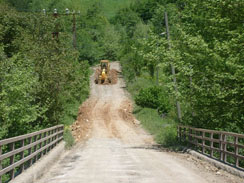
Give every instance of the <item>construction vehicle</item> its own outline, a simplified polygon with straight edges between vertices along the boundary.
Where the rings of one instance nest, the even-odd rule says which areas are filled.
[[[97,73],[95,81],[96,84],[104,84],[111,83],[110,74],[109,76],[110,69],[110,65],[108,60],[101,60],[100,63],[100,69],[97,70]]]

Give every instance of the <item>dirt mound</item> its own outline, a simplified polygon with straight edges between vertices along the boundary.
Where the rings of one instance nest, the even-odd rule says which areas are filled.
[[[115,69],[111,69],[109,73],[109,78],[110,82],[108,82],[108,81],[102,84],[103,85],[112,85],[117,84],[118,78],[118,73],[120,72]],[[99,68],[97,69],[96,69],[95,73],[95,77],[96,78],[97,78],[98,78],[101,72],[101,69]],[[96,82],[96,79],[95,79],[95,80],[94,82],[97,84]]]
[[[127,100],[125,100],[125,102],[124,100],[120,106],[119,111],[119,113],[120,117],[124,120],[134,125],[139,125],[140,123],[133,115],[133,105],[131,101]]]
[[[110,75],[111,83],[109,84],[116,84],[118,80],[118,74],[119,72],[117,70],[113,69],[111,70],[110,71]]]
[[[90,118],[92,110],[92,108],[94,105],[95,101],[93,101],[90,99],[88,100],[82,104],[82,105],[79,109],[78,115],[77,119],[71,127],[73,137],[75,138],[75,141],[78,141],[87,139],[89,137],[92,126],[92,123]]]

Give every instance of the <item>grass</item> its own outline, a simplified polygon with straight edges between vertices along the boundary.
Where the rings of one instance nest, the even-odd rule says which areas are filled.
[[[71,132],[69,128],[66,127],[64,131],[64,135],[65,147],[66,149],[70,149],[75,143],[74,137],[73,137]]]
[[[177,129],[176,114],[173,108],[165,117],[162,117],[158,114],[157,109],[145,108],[135,105],[134,110],[134,114],[136,118],[140,121],[142,125],[150,134],[154,136],[155,141],[159,144],[164,146],[165,147],[171,147],[175,149],[176,149],[178,145],[177,138]],[[155,85],[155,82],[150,79],[146,73],[142,73],[144,74],[140,77],[136,78],[137,79],[133,82],[126,81],[127,85],[127,89],[130,94],[131,94],[133,100],[138,93],[140,89],[148,87]]]
[[[176,122],[169,117],[167,117],[163,118],[159,116],[157,110],[155,109],[148,108],[144,108],[137,106],[135,106],[134,110],[134,114],[136,118],[140,121],[142,125],[150,134],[154,136],[156,142],[166,147],[174,146],[177,145],[177,133]]]

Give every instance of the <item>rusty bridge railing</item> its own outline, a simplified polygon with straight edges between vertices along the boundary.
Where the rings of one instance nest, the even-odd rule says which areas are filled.
[[[205,129],[195,128],[184,126],[179,125],[178,128],[178,137],[180,141],[186,142],[194,147],[203,154],[210,156],[210,157],[240,169],[244,170],[244,134],[240,134],[222,131],[209,130]]]
[[[63,133],[64,129],[63,125],[60,125],[29,134],[11,138],[0,141],[0,183],[4,183],[15,178],[17,175],[21,174],[24,170],[28,168],[44,155],[48,153],[52,149],[63,139]]]

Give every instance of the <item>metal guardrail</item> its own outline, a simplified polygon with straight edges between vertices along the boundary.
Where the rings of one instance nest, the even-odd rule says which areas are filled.
[[[36,132],[25,135],[15,137],[3,140],[0,141],[0,183],[3,183],[3,179],[8,181],[14,179],[17,175],[21,174],[24,170],[28,168],[44,155],[48,153],[52,149],[63,139],[63,135],[64,127],[63,125],[59,125],[53,127]]]
[[[220,131],[211,130],[196,128],[189,127],[187,126],[183,126],[179,125],[178,128],[178,137],[180,141],[184,141],[198,148],[198,151],[200,148],[201,153],[209,156],[212,158],[220,160],[220,161],[231,165],[235,167],[240,169],[244,169],[244,135],[235,133]]]

